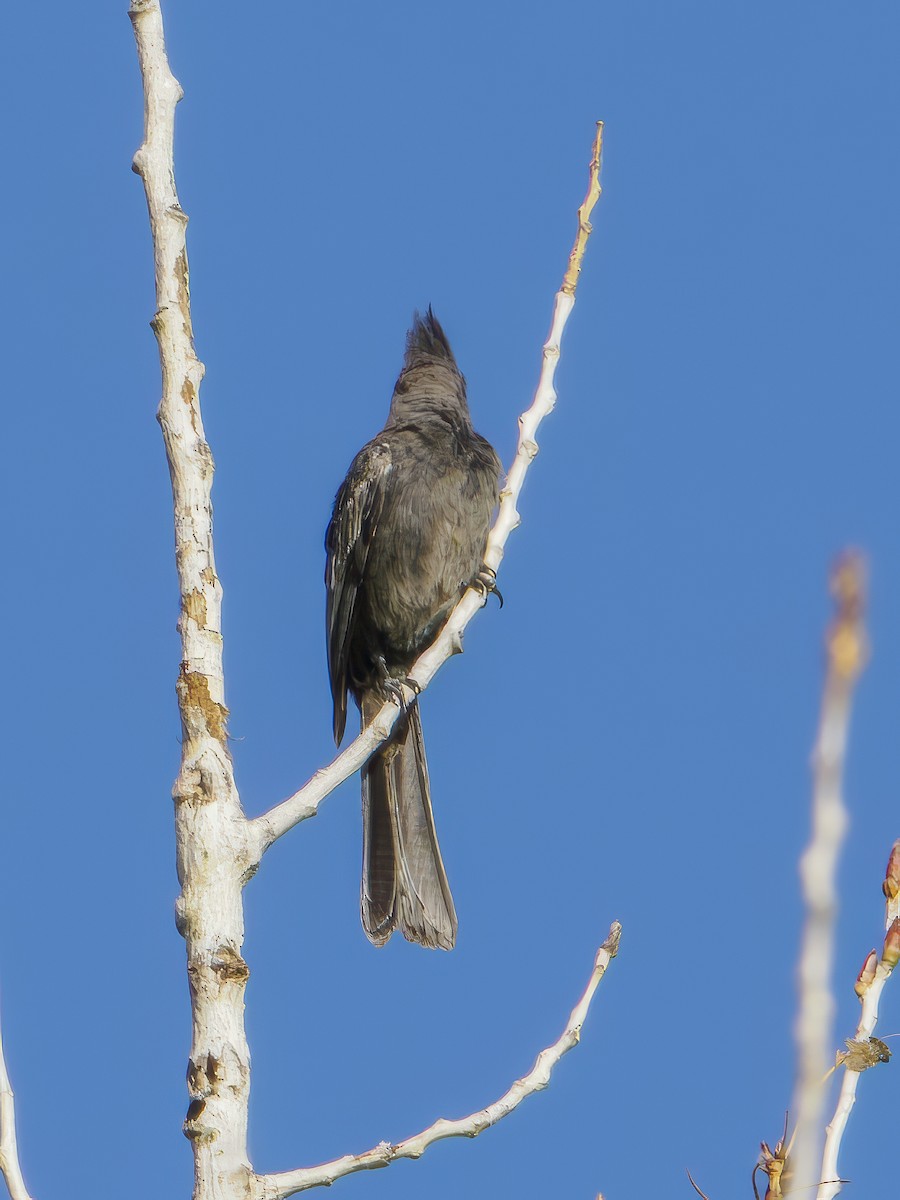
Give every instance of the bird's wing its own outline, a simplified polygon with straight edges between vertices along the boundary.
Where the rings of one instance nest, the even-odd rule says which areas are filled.
[[[386,482],[393,466],[389,442],[376,440],[368,444],[359,452],[336,496],[333,514],[326,535],[327,558],[325,579],[327,592],[326,617],[329,672],[334,706],[334,734],[336,743],[340,743],[345,729],[349,658],[354,629],[356,605],[360,587],[365,575],[367,559],[383,508]]]

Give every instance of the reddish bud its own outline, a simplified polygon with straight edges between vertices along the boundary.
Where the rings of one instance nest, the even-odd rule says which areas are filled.
[[[888,902],[894,901],[900,893],[900,838],[894,844],[887,864],[883,886],[883,891]]]
[[[900,962],[900,918],[894,918],[888,930],[885,938],[881,961],[884,966],[891,970]]]
[[[874,980],[878,961],[876,950],[872,949],[867,956],[857,978],[855,985],[855,992],[861,1000]]]

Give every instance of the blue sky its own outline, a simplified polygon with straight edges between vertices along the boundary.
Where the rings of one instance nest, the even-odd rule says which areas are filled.
[[[559,406],[544,426],[500,579],[507,605],[483,612],[422,703],[440,837],[461,923],[457,950],[445,956],[395,942],[376,952],[359,929],[359,783],[352,779],[274,850],[247,891],[248,1027],[254,1062],[250,1147],[258,1170],[289,1169],[401,1137],[494,1100],[559,1032],[613,917],[624,923],[621,953],[601,986],[580,1047],[561,1064],[548,1090],[473,1143],[442,1143],[421,1160],[336,1184],[347,1197],[690,1195],[686,1166],[713,1200],[746,1194],[760,1138],[776,1139],[793,1086],[793,974],[801,912],[795,862],[808,837],[808,761],[819,703],[828,562],[851,542],[870,555],[873,661],[860,686],[846,790],[853,818],[841,871],[836,1047],[855,1025],[854,974],[881,932],[881,871],[899,827],[900,599],[897,368],[899,9],[892,3],[582,2],[535,5],[206,5],[166,3],[171,62],[187,93],[178,113],[177,175],[189,230],[197,350],[208,366],[201,402],[218,469],[214,493],[233,751],[246,810],[257,814],[292,791],[333,754],[323,631],[322,538],[335,489],[356,449],[382,425],[412,309],[433,303],[467,376],[475,423],[509,462],[573,233],[595,119],[606,120],[605,187],[558,374]],[[176,595],[167,472],[154,415],[159,393],[150,250],[143,191],[129,164],[141,136],[140,82],[125,5],[15,5],[5,17],[3,211],[6,555],[0,933],[3,1022],[27,1177],[37,1197],[189,1195],[191,1156],[181,1131],[189,1021],[182,946],[171,919],[176,891],[170,789],[178,763]],[[899,1086],[892,1066],[865,1075],[840,1162],[854,1195],[882,1195],[893,1176]],[[888,985],[879,1032],[900,1029],[900,996]]]

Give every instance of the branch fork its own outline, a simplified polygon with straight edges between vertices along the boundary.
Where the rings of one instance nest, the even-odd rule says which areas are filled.
[[[434,1142],[453,1136],[476,1136],[547,1084],[555,1064],[575,1044],[595,990],[618,947],[620,927],[616,922],[598,953],[588,985],[557,1042],[540,1053],[533,1069],[486,1109],[457,1120],[441,1119],[414,1137],[316,1167],[272,1175],[254,1174],[247,1149],[250,1058],[244,1025],[244,990],[250,973],[241,954],[244,933],[242,891],[267,849],[293,826],[317,813],[321,800],[360,767],[391,731],[402,710],[388,700],[371,725],[294,795],[251,821],[241,807],[228,745],[221,629],[222,591],[215,568],[211,497],[214,463],[204,432],[198,396],[205,369],[194,350],[186,238],[187,219],[176,194],[173,154],[175,109],[184,92],[168,65],[159,0],[131,0],[130,11],[144,89],[144,138],[131,164],[144,183],[152,234],[157,308],[151,324],[158,343],[163,383],[158,418],[163,433],[173,490],[176,564],[180,590],[181,664],[176,689],[182,728],[182,761],[174,788],[178,879],[182,889],[176,905],[176,923],[186,945],[193,1031],[187,1075],[190,1101],[183,1129],[194,1151],[194,1200],[273,1200],[402,1158],[419,1158]],[[553,382],[562,331],[574,304],[575,282],[589,231],[586,217],[598,197],[602,124],[598,123],[588,195],[579,212],[579,230],[544,350],[540,380],[531,408],[519,419],[519,443],[485,552],[485,564],[495,578],[509,533],[520,522],[516,504],[528,466],[538,452],[535,431],[556,400]],[[411,668],[419,694],[448,657],[462,649],[462,631],[487,598],[484,586],[467,589],[435,642]],[[29,1200],[18,1159],[13,1096],[0,1044],[0,1169],[13,1200]]]
[[[361,1170],[421,1156],[436,1141],[455,1136],[473,1137],[508,1114],[528,1096],[545,1087],[557,1062],[577,1043],[591,1000],[618,946],[621,927],[615,922],[596,956],[589,982],[558,1040],[540,1053],[532,1069],[489,1107],[457,1120],[441,1119],[414,1137],[315,1167],[271,1175],[254,1174],[247,1151],[250,1058],[244,1026],[244,989],[250,973],[241,954],[243,934],[242,890],[270,846],[296,824],[316,814],[323,799],[356,770],[389,735],[402,710],[388,700],[369,727],[291,797],[251,821],[243,814],[228,746],[221,627],[221,593],[213,551],[211,489],[215,464],[204,434],[198,396],[205,369],[194,351],[186,241],[187,218],[176,195],[173,152],[175,108],[183,93],[168,64],[159,0],[131,0],[130,10],[144,89],[144,139],[132,162],[144,183],[152,234],[157,308],[151,324],[159,346],[163,392],[158,411],[171,475],[175,523],[175,552],[180,590],[181,667],[176,688],[183,735],[181,765],[174,788],[179,895],[175,918],[186,945],[193,1028],[188,1070],[189,1105],[184,1128],[194,1150],[194,1200],[276,1200]],[[602,123],[598,123],[592,154],[589,191],[579,211],[578,231],[543,352],[540,379],[531,407],[519,418],[519,442],[485,552],[485,565],[495,578],[510,531],[520,522],[517,504],[527,469],[537,454],[536,428],[557,400],[553,382],[562,331],[574,305],[575,287],[590,230],[589,215],[600,194]],[[461,649],[463,630],[487,598],[483,585],[466,591],[434,643],[411,668],[419,692],[424,689],[445,660]],[[30,1200],[18,1162],[13,1097],[0,1044],[0,1168],[13,1200]]]
[[[517,450],[500,497],[499,512],[489,535],[483,563],[497,576],[509,535],[522,521],[517,506],[528,468],[538,453],[537,430],[543,418],[553,410],[557,397],[553,381],[559,358],[562,333],[575,302],[575,287],[590,229],[589,216],[601,192],[599,175],[602,158],[603,123],[598,121],[591,157],[589,190],[579,211],[579,230],[560,291],[556,295],[551,328],[542,353],[542,368],[532,404],[518,419],[519,431]],[[258,862],[267,849],[281,836],[301,821],[315,815],[324,797],[358,769],[389,734],[401,711],[391,699],[380,710],[375,721],[325,768],[320,770],[296,793],[251,822],[251,856]],[[421,692],[427,687],[441,665],[461,647],[462,634],[469,622],[486,601],[481,589],[469,588],[454,609],[436,640],[414,663],[409,673]]]

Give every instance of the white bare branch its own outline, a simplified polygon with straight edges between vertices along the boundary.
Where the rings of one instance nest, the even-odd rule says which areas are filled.
[[[0,1032],[0,1172],[5,1180],[11,1200],[32,1200],[25,1184],[18,1156],[14,1094],[11,1085],[3,1053],[2,1032]]]
[[[793,1108],[796,1122],[791,1180],[796,1191],[818,1179],[831,1179],[830,1175],[815,1176],[820,1158],[820,1143],[825,1097],[822,1080],[828,1068],[833,1041],[834,1001],[831,985],[837,905],[836,868],[848,821],[842,794],[843,773],[854,685],[865,662],[865,632],[863,626],[864,569],[860,556],[849,552],[840,558],[833,571],[831,584],[837,611],[827,635],[827,667],[818,734],[812,758],[813,777],[812,838],[799,864],[807,912],[798,973],[799,1004],[795,1032],[798,1051],[798,1069]]]
[[[227,743],[221,624],[221,589],[214,562],[211,495],[213,460],[203,429],[198,396],[204,368],[194,352],[186,243],[187,218],[177,198],[173,154],[175,107],[183,94],[168,65],[159,0],[132,0],[130,8],[144,88],[146,133],[133,162],[145,185],[153,241],[157,304],[153,325],[159,346],[163,385],[159,412],[173,488],[176,560],[181,598],[179,625],[183,653],[177,688],[183,735],[182,762],[175,786],[177,863],[182,891],[177,906],[178,926],[186,942],[193,1022],[188,1082],[191,1100],[184,1128],[193,1145],[195,1166],[194,1200],[246,1200],[256,1182],[246,1151],[250,1064],[242,1002],[248,971],[241,954],[243,935],[242,889],[268,845],[298,821],[314,812],[323,797],[363,763],[379,742],[387,737],[399,710],[388,702],[371,728],[298,794],[251,824],[243,815]],[[552,384],[562,330],[574,302],[575,282],[590,228],[587,217],[599,193],[601,130],[598,126],[589,195],[579,214],[579,231],[544,353],[544,368],[534,405],[523,418],[519,448],[485,557],[496,570],[509,532],[518,521],[516,502],[527,466],[537,451],[533,432],[556,398]],[[560,1042],[542,1055],[533,1071],[489,1111],[488,1125],[544,1084],[553,1064],[576,1040],[589,1000],[615,948],[617,929],[599,955],[591,984]],[[415,678],[423,688],[444,660],[460,646],[462,630],[484,599],[477,591],[468,591],[435,645],[414,665]],[[465,1131],[450,1121],[403,1145],[402,1155],[417,1156],[431,1141]],[[283,1195],[307,1185],[284,1184]],[[344,1166],[333,1177],[361,1167]]]
[[[573,308],[578,275],[591,228],[589,217],[601,193],[600,180],[603,126],[599,121],[591,156],[589,190],[578,212],[578,231],[561,288],[557,294],[549,336],[543,348],[542,369],[531,407],[519,417],[519,436],[516,454],[500,497],[498,515],[488,539],[484,563],[496,573],[499,569],[508,537],[521,520],[517,505],[528,468],[538,453],[536,434],[542,419],[552,411],[557,398],[554,381],[563,330]],[[315,815],[321,802],[342,782],[359,769],[390,732],[401,710],[393,701],[387,701],[374,722],[326,767],[319,770],[299,791],[250,823],[252,860],[256,863],[276,840],[300,822]],[[477,589],[468,589],[454,610],[436,640],[411,667],[410,676],[423,691],[447,658],[462,650],[462,632],[486,599]]]
[[[874,950],[868,955],[857,979],[856,990],[862,1003],[860,1019],[854,1037],[855,1051],[838,1056],[843,1065],[843,1076],[834,1115],[827,1128],[816,1200],[832,1200],[842,1188],[837,1162],[842,1140],[854,1102],[861,1072],[880,1061],[879,1051],[883,1048],[872,1040],[877,1021],[879,1003],[884,986],[900,959],[900,918],[896,914],[897,901],[900,894],[900,840],[894,844],[889,860],[883,887],[887,901],[885,920],[887,930],[880,959]],[[875,1052],[866,1054],[869,1047]]]
[[[191,1101],[184,1129],[195,1151],[195,1200],[235,1200],[246,1197],[250,1172],[246,1142],[250,1062],[244,1027],[244,988],[249,973],[240,953],[243,939],[242,887],[246,876],[246,820],[242,813],[227,742],[221,630],[221,592],[213,554],[211,491],[214,461],[205,438],[199,404],[199,389],[204,370],[193,349],[185,217],[175,187],[173,151],[175,108],[183,93],[168,66],[159,0],[133,0],[130,7],[144,89],[145,129],[143,143],[134,158],[134,169],[144,179],[154,251],[157,310],[152,324],[158,341],[162,371],[162,395],[158,416],[163,433],[173,489],[176,563],[180,590],[181,663],[177,691],[183,734],[181,767],[175,785],[177,866],[182,890],[177,905],[178,925],[186,944],[193,1027],[188,1074]]]
[[[329,1186],[339,1178],[359,1171],[387,1166],[401,1158],[417,1159],[436,1142],[453,1137],[474,1137],[506,1116],[528,1097],[548,1085],[553,1070],[562,1057],[577,1044],[594,994],[611,960],[617,953],[622,925],[614,922],[604,943],[598,951],[587,987],[574,1008],[560,1037],[540,1053],[531,1071],[513,1084],[503,1096],[482,1110],[456,1120],[440,1119],[422,1132],[395,1144],[384,1142],[361,1154],[349,1155],[315,1167],[256,1177],[252,1191],[252,1200],[280,1200],[297,1192],[320,1186]]]

